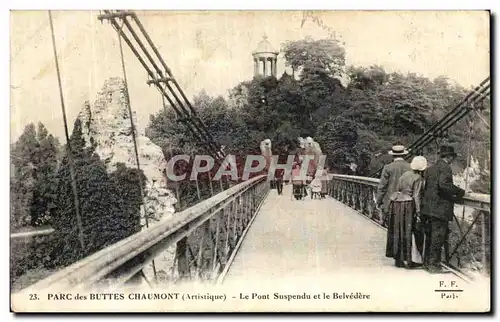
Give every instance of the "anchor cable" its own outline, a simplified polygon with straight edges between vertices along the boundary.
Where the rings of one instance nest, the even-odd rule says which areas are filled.
[[[130,97],[128,87],[128,83],[125,64],[123,50],[121,32],[117,31],[118,36],[120,53],[122,69],[124,79],[124,83],[126,99],[130,121],[133,142],[134,144],[134,150],[135,156],[138,172],[138,183],[142,200],[143,205],[142,206],[144,213],[145,223],[147,229],[149,227],[149,223],[143,184],[141,175],[142,171],[141,171],[136,134],[136,130],[135,125],[133,119],[133,114],[130,102]],[[154,260],[152,261],[153,271],[156,279],[157,275]],[[122,30],[123,22],[119,29]]]
[[[71,183],[74,199],[74,204],[77,222],[78,231],[80,244],[83,250],[85,250],[85,245],[84,241],[83,228],[80,212],[80,206],[77,189],[77,184],[76,180],[75,167],[68,128],[62,85],[57,53],[55,40],[55,36],[51,11],[49,9],[48,14],[49,18],[52,41],[53,50],[57,76],[58,82],[62,113],[65,133],[66,139],[67,144],[66,144],[68,160],[70,172]]]

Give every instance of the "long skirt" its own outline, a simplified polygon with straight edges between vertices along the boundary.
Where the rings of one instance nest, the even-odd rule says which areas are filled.
[[[397,261],[411,263],[422,263],[423,241],[423,233],[418,229],[416,229],[416,221],[415,210],[413,201],[403,201],[401,202],[391,202],[389,206],[389,218],[387,235],[386,256],[393,258]]]
[[[301,183],[300,184],[296,183],[293,183],[293,194],[296,199],[301,199],[306,196],[305,185]]]

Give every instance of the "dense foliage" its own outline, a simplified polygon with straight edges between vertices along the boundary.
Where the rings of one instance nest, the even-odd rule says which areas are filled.
[[[51,218],[55,207],[54,203],[55,199],[56,175],[58,167],[58,158],[60,149],[58,140],[48,133],[47,129],[40,123],[37,130],[34,124],[27,125],[18,140],[11,146],[11,163],[12,167],[11,180],[11,229],[27,226],[37,227],[50,224]]]
[[[38,135],[34,136],[34,125],[29,125],[14,146],[14,152],[19,156],[13,175],[11,197],[13,201],[11,216],[14,227],[49,225],[56,230],[49,238],[36,238],[25,243],[23,256],[17,258],[15,254],[12,259],[11,271],[13,279],[31,270],[43,268],[50,269],[68,265],[92,253],[116,242],[140,230],[140,209],[142,202],[139,184],[139,177],[145,185],[145,176],[136,169],[127,168],[124,164],[118,164],[116,170],[108,174],[105,164],[94,151],[93,147],[86,146],[82,133],[81,122],[77,119],[70,140],[72,151],[83,236],[84,248],[80,244],[74,196],[67,152],[59,155],[56,141],[48,134],[43,125],[39,126]],[[23,162],[29,163],[23,167]]]
[[[84,250],[81,248],[73,195],[69,164],[67,155],[63,158],[61,168],[59,172],[59,183],[56,203],[57,211],[53,219],[53,226],[59,238],[60,245],[55,250],[52,257],[60,265],[67,265],[94,252],[114,243],[140,230],[140,207],[142,200],[138,182],[138,178],[142,178],[144,187],[145,179],[143,173],[139,176],[136,169],[129,169],[124,165],[118,165],[118,169],[108,175],[105,164],[94,151],[93,147],[86,147],[82,134],[80,121],[77,119],[71,138],[71,144],[73,151],[73,160],[76,171],[75,175],[80,208],[80,213],[83,229]]]
[[[199,115],[219,144],[226,146],[225,153],[236,155],[239,167],[249,154],[260,154],[260,141],[271,138],[274,154],[292,154],[297,148],[297,138],[311,136],[318,142],[327,158],[327,164],[334,172],[368,175],[389,160],[387,152],[393,144],[410,144],[463,98],[468,90],[441,75],[433,80],[412,73],[388,72],[381,66],[346,66],[346,51],[337,41],[326,39],[306,39],[284,43],[283,50],[287,65],[293,69],[293,75],[284,74],[278,79],[271,77],[257,77],[240,83],[230,90],[228,98],[210,96],[203,91],[194,98],[193,104]],[[76,120],[71,138],[76,174],[76,182],[83,228],[84,249],[80,244],[66,147],[61,148],[57,139],[48,133],[43,124],[27,126],[18,140],[11,147],[11,230],[49,225],[57,230],[48,241],[39,241],[24,249],[29,253],[18,261],[13,257],[12,273],[14,278],[32,269],[67,265],[140,230],[140,209],[142,201],[137,178],[145,179],[143,174],[122,164],[112,173],[108,173],[105,162],[83,140],[80,121]],[[466,154],[473,154],[480,162],[482,172],[481,179],[471,186],[476,192],[490,193],[489,152],[491,148],[489,128],[473,114],[471,125],[465,119],[454,126],[443,141],[454,145],[460,156],[458,163],[463,168],[467,163]],[[207,154],[170,107],[151,116],[146,134],[153,142],[161,147],[167,159],[177,154]],[[235,182],[212,182],[207,175],[200,175],[198,184],[187,180],[173,187],[183,202],[177,205],[179,210],[219,192]],[[437,145],[431,144],[424,152],[432,163]],[[490,105],[487,101],[481,114],[487,121],[490,117]],[[190,164],[179,163],[176,170],[189,172]]]
[[[195,97],[194,104],[200,115],[220,144],[227,146],[226,151],[238,155],[259,153],[259,143],[266,138],[272,139],[274,153],[286,153],[295,149],[297,136],[311,136],[319,142],[327,158],[328,165],[336,172],[368,175],[388,161],[387,152],[394,143],[409,145],[464,97],[468,90],[442,76],[432,80],[413,73],[386,72],[382,66],[358,67],[345,65],[346,52],[339,43],[332,40],[314,40],[307,38],[299,41],[286,42],[283,49],[287,65],[293,68],[294,76],[285,73],[278,79],[257,77],[239,84],[230,90],[228,100],[221,97],[211,97],[203,92]],[[174,146],[191,154],[203,150],[194,143],[190,134],[183,125],[175,121],[175,114],[169,109],[165,115],[164,110],[152,115],[147,134],[150,138],[166,150]],[[441,142],[454,145],[460,156],[458,163],[462,168],[466,165],[467,145],[469,133],[465,120],[455,125]],[[489,149],[489,129],[475,117],[474,128],[471,134],[472,146],[471,153],[481,160],[489,159],[486,153]],[[432,144],[424,151],[431,162],[436,152],[436,145]],[[488,120],[489,101],[482,115]],[[341,79],[351,79],[347,86],[343,85]]]

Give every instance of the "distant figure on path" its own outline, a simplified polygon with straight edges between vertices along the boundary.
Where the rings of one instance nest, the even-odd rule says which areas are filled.
[[[306,196],[305,186],[304,181],[305,181],[302,175],[301,171],[301,167],[299,163],[294,163],[292,167],[292,173],[291,175],[292,179],[293,191],[293,195],[297,200],[301,200],[302,198]]]
[[[387,235],[386,256],[395,259],[395,263],[396,267],[414,268],[423,263],[422,259],[423,245],[423,237],[421,232],[417,230],[420,215],[423,181],[422,173],[427,167],[427,161],[425,157],[421,156],[417,156],[412,160],[411,167],[412,170],[406,172],[400,177],[396,191],[391,195],[390,212]]]
[[[266,172],[269,171],[270,163],[271,165],[272,151],[272,143],[270,139],[266,139],[260,142],[260,148],[262,156],[265,158],[266,163],[264,168]],[[276,185],[275,178],[272,178],[269,183],[270,185],[270,189],[274,189]]]
[[[464,190],[454,185],[453,182],[451,164],[457,155],[452,146],[441,146],[439,154],[440,158],[436,163],[428,168],[424,175],[425,185],[423,193],[423,200],[421,212],[426,239],[424,255],[424,265],[427,270],[432,273],[440,273],[444,272],[440,264],[442,248],[446,241],[448,233],[448,221],[453,220],[454,210],[454,202],[460,202],[465,194]]]
[[[379,209],[382,205],[383,218],[382,219],[385,225],[389,219],[389,209],[390,197],[396,190],[398,182],[402,174],[410,169],[410,164],[401,157],[410,153],[401,145],[394,145],[388,155],[393,155],[393,162],[384,166],[377,191],[376,204]]]
[[[325,168],[320,171],[322,171],[321,180],[322,185],[321,190],[321,197],[324,198],[328,195],[328,169],[327,167],[323,167]]]
[[[285,169],[276,169],[275,172],[275,179],[278,195],[282,195],[283,187],[283,181]]]
[[[311,199],[321,199],[321,191],[322,185],[321,178],[320,176],[316,176],[312,181],[310,185],[311,191]]]

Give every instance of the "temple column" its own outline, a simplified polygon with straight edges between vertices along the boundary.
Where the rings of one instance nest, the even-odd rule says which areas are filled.
[[[263,67],[263,74],[261,74],[265,77],[266,76],[267,68],[266,59],[264,58],[262,59]]]
[[[258,75],[258,61],[255,57],[254,60],[254,75]]]

